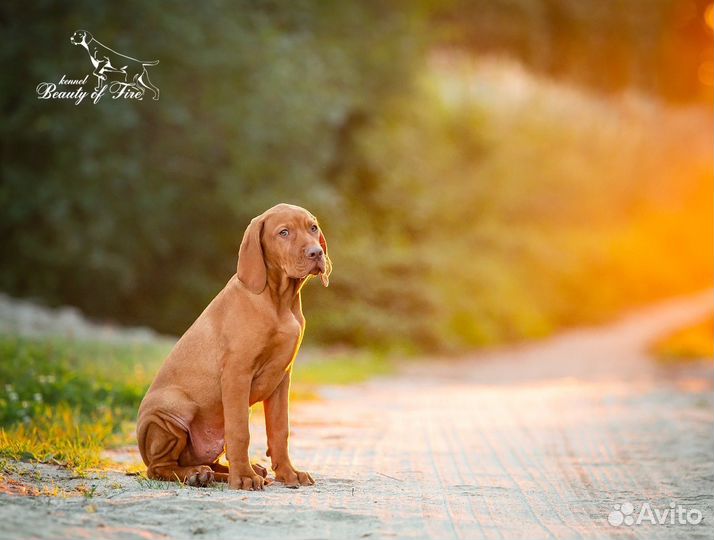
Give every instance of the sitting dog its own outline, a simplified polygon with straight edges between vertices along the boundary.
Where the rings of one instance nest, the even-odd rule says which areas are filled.
[[[325,287],[332,268],[325,238],[315,217],[303,208],[287,204],[279,204],[252,220],[245,233],[240,247],[237,272],[180,339],[165,361],[140,406],[137,429],[138,445],[150,479],[179,481],[203,487],[213,481],[226,481],[233,489],[260,490],[269,482],[266,469],[249,461],[249,407],[258,402],[264,403],[268,450],[276,480],[290,487],[315,484],[311,475],[296,468],[288,455],[288,401],[292,364],[302,340],[305,324],[301,308],[300,290],[310,275],[319,275]],[[226,467],[216,462],[224,451],[230,465]]]
[[[149,61],[142,61],[119,53],[99,42],[87,30],[78,30],[73,33],[70,40],[73,45],[81,46],[87,50],[93,67],[93,74],[97,79],[96,91],[100,90],[107,80],[107,74],[119,74],[124,82],[139,88],[143,94],[144,89],[150,89],[154,94],[153,99],[158,101],[160,93],[158,88],[150,81],[146,67],[158,64],[159,60]]]

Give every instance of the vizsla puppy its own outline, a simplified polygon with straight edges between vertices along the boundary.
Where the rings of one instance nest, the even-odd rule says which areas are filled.
[[[312,476],[293,467],[288,451],[289,424],[288,401],[292,364],[302,340],[305,324],[301,308],[300,290],[310,275],[320,275],[323,285],[327,287],[332,265],[328,257],[326,242],[315,217],[303,208],[280,203],[252,220],[244,235],[240,248],[237,272],[180,339],[164,363],[140,406],[137,429],[138,444],[150,478],[179,481],[203,486],[215,480],[228,482],[231,488],[251,490],[260,489],[269,482],[265,468],[249,462],[249,407],[259,401],[264,402],[269,457],[277,480],[291,487],[314,484]],[[216,463],[225,450],[230,467]]]

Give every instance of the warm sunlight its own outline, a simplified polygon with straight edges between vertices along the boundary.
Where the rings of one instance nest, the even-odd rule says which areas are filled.
[[[705,9],[704,18],[705,22],[709,28],[714,30],[714,3],[712,3]]]
[[[175,1],[169,9],[140,1],[79,0],[75,2],[2,2],[0,134],[0,539],[57,538],[314,538],[467,539],[700,538],[714,522],[714,301],[714,134],[712,127],[714,0],[456,0],[323,2]]]

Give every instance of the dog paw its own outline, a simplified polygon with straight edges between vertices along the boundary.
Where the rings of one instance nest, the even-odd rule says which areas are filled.
[[[186,483],[190,486],[199,487],[206,487],[214,481],[214,471],[208,466],[203,465],[196,468],[196,471],[188,475],[186,479]]]
[[[264,478],[267,478],[268,472],[266,468],[258,464],[252,464],[253,471],[258,475]]]
[[[256,474],[249,476],[231,476],[229,480],[229,486],[234,489],[254,491],[255,490],[263,490],[265,486],[269,484],[269,482],[261,476]]]
[[[300,486],[307,486],[314,485],[315,482],[309,473],[303,471],[299,471],[292,469],[290,469],[283,472],[276,472],[276,481],[281,482],[287,487],[294,489]]]

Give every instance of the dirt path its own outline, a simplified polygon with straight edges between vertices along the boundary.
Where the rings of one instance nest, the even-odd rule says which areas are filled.
[[[4,538],[278,538],[305,539],[328,538],[711,538],[713,534],[714,454],[713,363],[675,368],[658,367],[643,350],[658,334],[699,318],[712,310],[711,293],[656,306],[609,326],[570,332],[543,342],[481,354],[459,362],[409,365],[400,376],[348,388],[325,389],[325,400],[293,407],[293,461],[315,475],[317,487],[291,490],[276,485],[257,493],[195,488],[150,489],[139,485],[136,478],[113,474],[104,479],[68,480],[67,473],[48,466],[34,466],[41,476],[64,488],[80,483],[98,486],[91,497],[27,497],[0,495],[0,536]],[[701,524],[668,524],[610,525],[637,515],[645,502],[658,513],[678,505],[703,513]],[[264,436],[257,421],[253,433],[255,454],[264,453]],[[635,508],[629,517],[615,511],[615,504],[629,511],[628,502]]]

